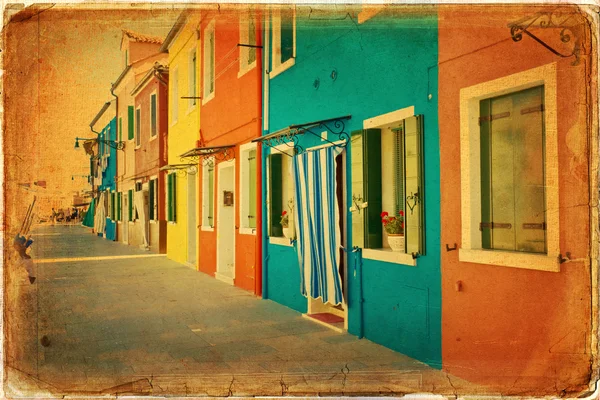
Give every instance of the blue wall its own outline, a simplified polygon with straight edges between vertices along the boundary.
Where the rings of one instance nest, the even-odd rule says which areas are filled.
[[[115,181],[116,169],[116,149],[108,146],[108,151],[109,157],[107,163],[107,167],[102,174],[102,184],[99,189],[104,190],[110,189],[111,191],[116,189]],[[100,133],[99,138],[101,140],[107,140],[114,141],[118,139],[116,135],[117,131],[116,116],[104,128]],[[106,223],[105,237],[110,240],[116,240],[116,222],[113,222],[107,215]],[[99,154],[104,156],[104,147],[101,142],[99,145]]]
[[[437,367],[441,367],[441,328],[439,144],[437,110],[437,15],[411,15],[409,19],[381,14],[361,24],[341,14],[342,19],[318,20],[308,18],[308,13],[299,8],[297,12],[297,40],[295,65],[269,81],[269,131],[273,132],[290,125],[347,115],[353,116],[346,124],[346,132],[362,129],[363,120],[414,105],[415,114],[424,114],[425,210],[426,254],[417,259],[417,267],[364,259],[362,267],[363,313],[360,309],[360,263],[356,263],[359,272],[354,276],[354,261],[351,255],[348,260],[349,332],[359,336],[362,330],[366,338]],[[299,269],[294,248],[269,244],[265,235],[266,247],[265,277],[266,297],[299,311],[306,312],[307,301],[300,293]],[[303,147],[320,144],[319,139],[306,136],[300,141]],[[347,151],[347,187],[351,188],[350,155]],[[351,244],[351,215],[348,211],[347,234]],[[266,184],[266,167],[262,179]],[[352,193],[348,190],[348,205]],[[263,146],[266,156],[269,148]]]

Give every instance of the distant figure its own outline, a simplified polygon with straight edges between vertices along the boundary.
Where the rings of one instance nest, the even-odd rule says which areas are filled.
[[[52,224],[53,225],[56,223],[57,213],[53,207],[52,209],[52,214],[51,218]]]

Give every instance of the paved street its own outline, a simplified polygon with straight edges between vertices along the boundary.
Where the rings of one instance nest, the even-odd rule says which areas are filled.
[[[22,284],[29,296],[37,296],[37,312],[32,314],[35,327],[27,332],[37,332],[37,350],[27,377],[21,368],[8,369],[11,390],[17,395],[33,390],[49,395],[65,393],[96,394],[210,395],[219,396],[235,395],[332,394],[432,392],[446,394],[473,392],[476,388],[459,379],[364,339],[336,332],[304,318],[297,312],[268,300],[262,300],[246,292],[160,256],[94,236],[88,229],[78,226],[43,226],[34,231],[33,255],[37,266],[37,280],[34,285]],[[16,381],[30,384],[29,389],[17,386]],[[44,347],[40,342],[44,335],[50,340]]]

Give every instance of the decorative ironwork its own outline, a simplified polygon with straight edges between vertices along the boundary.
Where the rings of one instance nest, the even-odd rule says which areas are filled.
[[[521,41],[524,33],[536,41],[557,56],[564,58],[575,57],[571,65],[575,66],[579,64],[581,50],[580,39],[575,24],[567,24],[575,15],[570,13],[563,14],[559,12],[539,12],[533,16],[524,18],[518,21],[509,24],[512,39],[515,43]],[[545,29],[550,28],[560,29],[559,36],[561,42],[566,44],[573,43],[573,48],[571,52],[567,54],[561,52],[552,47],[530,31],[531,28],[539,28]]]
[[[301,124],[296,124],[275,132],[253,140],[253,142],[260,142],[276,150],[278,146],[285,145],[293,149],[293,155],[301,154],[306,151],[299,143],[299,136],[308,133],[336,147],[345,147],[350,139],[350,135],[346,130],[346,125],[345,121],[352,117],[348,115],[346,116],[322,120]],[[324,130],[338,137],[336,141],[331,141],[321,135]],[[282,153],[292,157],[288,152],[280,151]]]
[[[214,161],[228,161],[234,158],[234,150],[233,152],[234,145],[229,145],[227,146],[202,147],[195,148],[185,153],[180,155],[180,159],[184,162],[190,160],[197,163],[202,163],[202,165],[209,166],[214,165]]]
[[[80,147],[79,143],[80,139],[82,141],[96,141],[94,142],[105,144],[112,148],[119,150],[123,150],[124,148],[125,142],[121,141],[110,140],[106,140],[95,138],[82,138],[76,137],[75,148],[76,150]]]
[[[164,166],[159,169],[161,171],[174,171],[180,176],[184,177],[188,175],[195,175],[198,171],[197,164],[188,163],[186,164],[171,164]]]

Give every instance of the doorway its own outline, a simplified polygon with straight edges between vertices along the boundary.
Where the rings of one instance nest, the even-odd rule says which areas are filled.
[[[235,197],[235,165],[234,160],[222,162],[218,165],[217,184],[218,203],[217,210],[217,221],[216,225],[217,235],[217,255],[216,259],[217,265],[215,277],[220,280],[233,285],[235,276],[235,209],[234,205]]]
[[[346,160],[346,152],[344,151],[335,158],[335,173],[336,183],[335,188],[327,187],[327,190],[335,190],[337,205],[339,216],[340,242],[338,271],[340,276],[342,287],[342,303],[337,305],[332,305],[328,303],[323,303],[322,299],[315,299],[308,296],[308,307],[306,316],[312,320],[339,332],[343,332],[348,329],[347,299],[347,259],[346,252],[342,249],[347,247],[346,232],[346,186],[345,182],[346,172],[345,166]]]
[[[187,193],[188,191],[187,200],[187,205],[188,203],[187,212],[188,217],[187,226],[188,233],[187,248],[187,262],[195,267],[197,262],[197,219],[196,214],[197,206],[196,202],[197,190],[197,179],[196,175],[190,174],[188,172],[187,178],[188,182]]]

